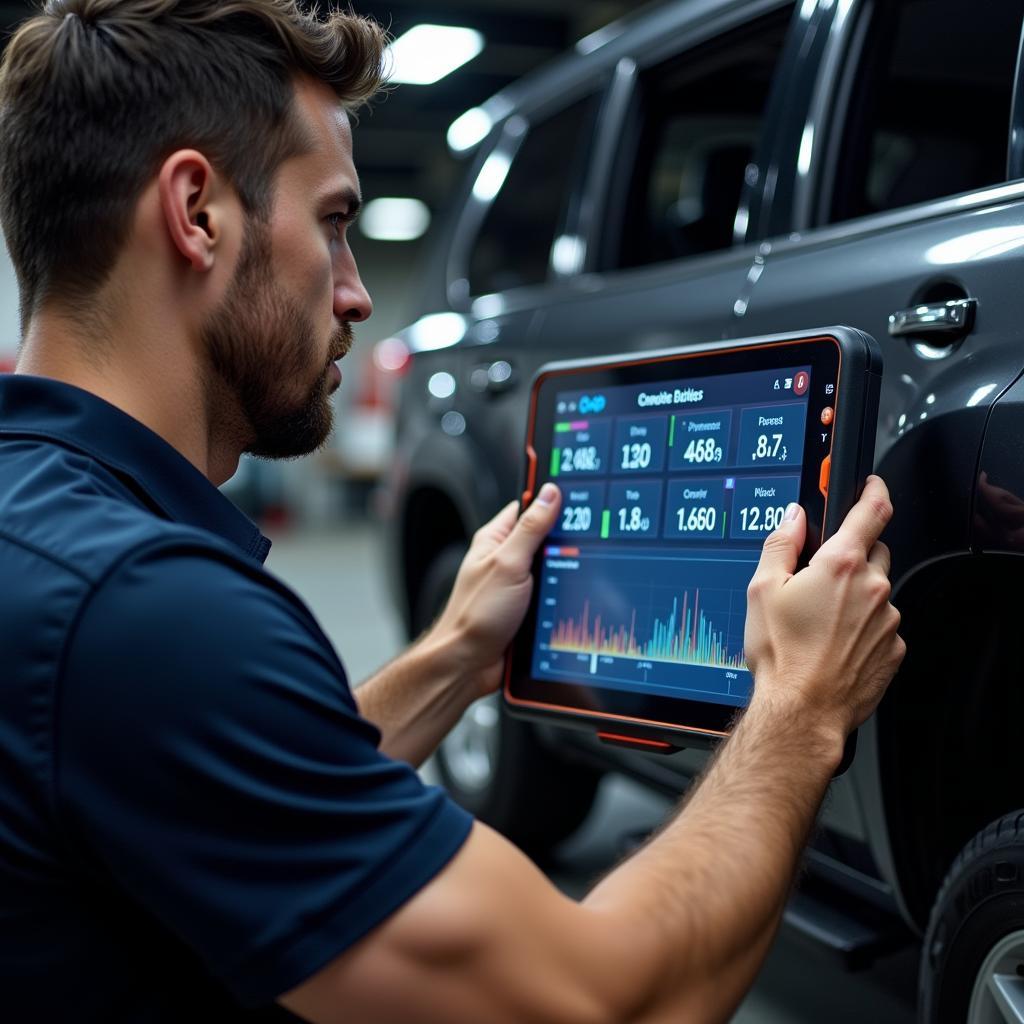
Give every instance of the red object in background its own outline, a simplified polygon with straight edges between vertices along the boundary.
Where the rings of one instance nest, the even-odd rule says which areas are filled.
[[[373,361],[377,369],[384,373],[402,376],[411,366],[411,354],[406,344],[400,338],[390,337],[377,343],[373,350]]]
[[[10,359],[0,358],[0,374],[7,373],[13,373],[15,368],[15,362],[13,358]]]
[[[391,382],[371,353],[363,360],[360,370],[358,387],[352,403],[362,409],[371,409],[391,407]]]

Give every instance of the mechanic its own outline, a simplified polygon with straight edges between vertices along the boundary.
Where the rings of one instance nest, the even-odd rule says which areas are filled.
[[[306,1019],[325,1023],[725,1021],[752,982],[776,931],[801,852],[848,733],[873,712],[903,655],[880,534],[891,514],[885,484],[873,477],[841,530],[797,573],[806,520],[796,505],[766,544],[750,593],[745,652],[757,682],[751,705],[675,819],[579,903],[561,895],[521,853],[420,780],[414,771],[471,702],[498,687],[503,654],[528,606],[531,557],[556,519],[560,495],[549,486],[520,518],[511,504],[476,534],[446,609],[426,636],[352,695],[337,655],[302,602],[261,566],[270,544],[217,490],[247,451],[270,459],[298,456],[320,447],[331,430],[331,399],[352,327],[372,312],[345,234],[360,204],[348,114],[379,90],[383,32],[351,14],[305,14],[293,0],[53,0],[10,41],[0,74],[0,217],[20,286],[23,337],[16,374],[0,381],[0,996],[8,1022]]]

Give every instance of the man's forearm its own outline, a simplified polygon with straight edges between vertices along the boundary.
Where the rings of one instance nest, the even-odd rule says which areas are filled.
[[[459,646],[455,641],[430,631],[410,648],[357,688],[355,694],[360,713],[375,724],[382,732],[381,750],[389,756],[418,766],[432,754],[443,737],[453,726],[475,696],[474,681],[463,674]]]
[[[831,777],[842,756],[842,732],[811,728],[805,718],[756,699],[678,816],[638,854],[604,880],[586,899],[586,905],[607,918],[629,940],[637,970],[649,975],[640,990],[660,995],[637,1020],[661,1020],[661,1013],[683,1013],[679,1018],[695,1022],[726,1020],[749,987],[768,950],[779,923],[798,860]]]

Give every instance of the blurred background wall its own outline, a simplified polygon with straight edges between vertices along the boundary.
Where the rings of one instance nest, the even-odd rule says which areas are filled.
[[[0,247],[0,369],[14,357],[19,336],[17,284],[14,271],[5,247]]]

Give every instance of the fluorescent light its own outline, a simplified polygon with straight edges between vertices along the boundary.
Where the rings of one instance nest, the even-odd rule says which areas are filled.
[[[511,168],[511,159],[508,154],[497,152],[491,154],[484,163],[473,186],[473,196],[484,201],[489,201],[495,198],[500,190]]]
[[[478,31],[469,28],[428,24],[420,24],[410,29],[388,47],[384,65],[389,69],[388,80],[394,83],[429,85],[443,78],[476,56],[483,49],[484,39]]]
[[[385,241],[407,241],[417,239],[425,233],[430,222],[430,211],[423,202],[414,198],[378,198],[368,202],[360,214],[358,222],[361,231],[367,238]]]
[[[494,125],[491,117],[482,107],[474,107],[464,113],[450,124],[447,134],[447,141],[449,146],[453,151],[461,153],[471,149],[486,137]]]

